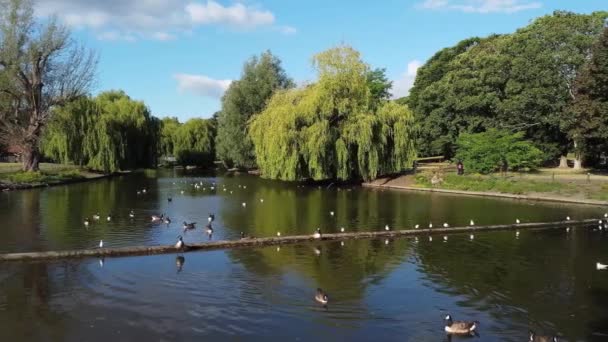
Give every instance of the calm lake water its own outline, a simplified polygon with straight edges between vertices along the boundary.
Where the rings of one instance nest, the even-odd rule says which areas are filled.
[[[589,228],[578,228],[567,234],[565,230],[522,231],[517,239],[514,232],[482,233],[470,241],[468,235],[451,235],[448,241],[409,238],[318,243],[265,248],[185,253],[182,260],[173,255],[0,264],[0,341],[91,341],[282,340],[365,341],[373,339],[391,341],[448,341],[443,331],[443,317],[448,313],[457,319],[481,321],[477,341],[528,341],[528,329],[561,335],[563,341],[608,341],[608,271],[596,271],[595,262],[608,263],[608,236]],[[281,234],[311,234],[317,226],[324,231],[382,230],[386,224],[397,229],[412,228],[415,224],[463,226],[473,218],[478,225],[487,224],[560,220],[568,215],[575,219],[601,217],[607,208],[366,189],[355,187],[307,187],[263,180],[248,176],[224,177],[203,176],[163,171],[72,185],[0,194],[0,252],[36,251],[94,247],[102,240],[107,247],[173,244],[180,233],[187,243],[208,240],[202,229],[210,212],[216,215],[213,240],[238,239],[240,232],[260,237]],[[316,287],[324,288],[331,300],[326,308],[313,302]],[[167,214],[173,221],[170,225],[150,223],[151,214]],[[198,221],[200,229],[182,234],[181,221]],[[83,219],[99,212],[102,219],[85,228]],[[193,188],[194,181],[204,183],[200,189]],[[113,217],[110,223],[104,219],[110,213]],[[134,210],[135,218],[129,218],[129,210]],[[145,188],[147,193],[138,195],[137,191]]]

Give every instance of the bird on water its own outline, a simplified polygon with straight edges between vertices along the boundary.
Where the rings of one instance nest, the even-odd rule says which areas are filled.
[[[530,330],[529,335],[529,342],[558,342],[558,340],[557,336],[539,335],[537,335],[534,331]]]
[[[313,233],[313,238],[318,239],[320,239],[322,235],[321,236],[321,232],[320,228],[317,228],[314,234]]]
[[[315,296],[315,300],[320,303],[324,305],[326,305],[327,304],[329,299],[327,294],[320,288],[317,288],[317,290]]]
[[[463,335],[472,334],[476,330],[479,323],[478,321],[454,321],[449,313],[445,318],[445,327],[444,329],[446,333],[451,334],[456,334]]]

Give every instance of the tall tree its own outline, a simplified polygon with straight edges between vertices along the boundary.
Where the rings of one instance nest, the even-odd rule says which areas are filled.
[[[370,90],[372,103],[371,104],[372,108],[376,109],[383,101],[387,101],[391,95],[390,91],[392,87],[392,81],[389,80],[386,75],[386,68],[377,68],[372,70],[368,71],[367,76],[368,87]]]
[[[591,50],[591,57],[584,66],[573,84],[573,95],[574,100],[562,123],[570,138],[578,142],[576,152],[582,162],[584,158],[588,158],[597,160],[602,152],[606,153],[608,149],[608,26]]]
[[[159,145],[159,156],[175,156],[174,144],[176,139],[175,136],[177,132],[180,127],[180,123],[176,117],[166,117],[161,120],[160,140]]]
[[[34,21],[32,0],[0,0],[0,137],[6,144],[19,147],[22,153],[23,170],[30,171],[37,170],[40,158],[39,143],[45,126],[52,114],[52,108],[66,103],[85,94],[93,82],[97,59],[95,54],[80,46],[70,39],[70,31],[52,18],[43,24],[39,24]]]
[[[348,46],[341,46],[318,54],[313,59],[313,64],[318,74],[318,82],[299,88],[277,92],[271,99],[266,109],[252,120],[250,132],[255,147],[257,160],[262,176],[273,179],[292,180],[312,179],[316,180],[335,179],[345,180],[354,179],[373,179],[382,174],[398,172],[410,167],[415,157],[413,116],[407,107],[393,102],[384,102],[374,111],[372,93],[368,79],[369,66],[361,60],[358,52]]]
[[[178,163],[185,165],[197,165],[206,166],[213,165],[215,154],[214,138],[216,129],[214,123],[211,119],[201,119],[195,118],[187,121],[177,129],[174,139],[174,150]]]
[[[263,110],[268,100],[276,90],[291,88],[294,84],[286,74],[281,65],[281,61],[268,50],[259,56],[254,56],[246,62],[240,79],[233,82],[222,98],[222,108],[218,116],[217,141],[217,154],[219,159],[236,166],[249,168],[255,166],[255,156],[252,143],[247,133],[248,122],[251,117]]]

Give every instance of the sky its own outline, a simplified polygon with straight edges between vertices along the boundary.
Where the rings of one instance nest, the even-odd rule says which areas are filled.
[[[35,5],[36,15],[42,19],[54,14],[72,29],[73,37],[99,54],[96,86],[91,90],[93,94],[112,89],[121,89],[134,99],[144,101],[156,117],[176,116],[182,121],[195,117],[209,117],[221,107],[221,96],[233,80],[239,78],[244,61],[268,49],[280,58],[287,73],[298,83],[315,80],[315,73],[311,66],[312,55],[340,44],[348,44],[361,52],[363,60],[372,67],[386,68],[387,75],[393,82],[393,97],[406,96],[414,80],[417,68],[439,50],[471,36],[486,36],[493,33],[509,33],[528,24],[534,18],[560,10],[584,13],[608,9],[607,0],[400,0],[367,1],[359,0],[67,0],[37,0]]]

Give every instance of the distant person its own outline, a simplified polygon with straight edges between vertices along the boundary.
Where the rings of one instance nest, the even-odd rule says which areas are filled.
[[[458,161],[457,164],[457,174],[459,175],[463,175],[464,173],[464,167],[462,161]]]

